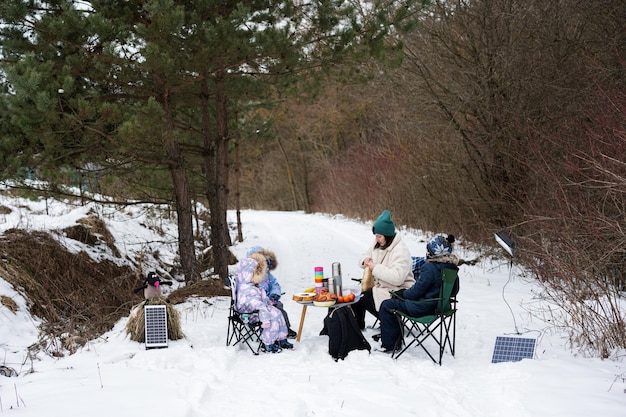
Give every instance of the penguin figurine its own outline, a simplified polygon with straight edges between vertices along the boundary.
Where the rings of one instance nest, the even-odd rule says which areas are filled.
[[[167,285],[171,286],[173,284],[169,281],[161,281],[161,277],[157,274],[154,271],[149,272],[145,281],[143,285],[134,289],[133,291],[136,295],[139,291],[143,290],[144,299],[148,300],[153,298],[162,296],[161,289],[161,285]]]

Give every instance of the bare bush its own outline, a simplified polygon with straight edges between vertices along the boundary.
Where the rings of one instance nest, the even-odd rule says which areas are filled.
[[[0,266],[4,271],[3,276],[28,300],[30,313],[43,319],[41,347],[61,356],[64,347],[56,342],[62,337],[70,354],[79,345],[111,329],[115,322],[128,314],[132,303],[132,291],[136,278],[128,267],[120,267],[109,261],[97,262],[92,259],[84,252],[72,253],[68,251],[48,234],[43,232],[29,232],[13,229],[5,232],[0,241],[0,250],[4,258]]]
[[[527,214],[536,232],[525,240],[525,257],[545,289],[546,297],[568,312],[560,324],[569,330],[572,343],[590,354],[608,357],[619,348],[626,346],[626,314],[621,296],[626,287],[626,164],[622,156],[626,154],[626,93],[622,91],[607,91],[599,87],[597,92],[589,99],[585,119],[553,135],[539,135],[532,138],[535,144],[533,157],[541,161],[545,146],[554,146],[555,142],[570,143],[570,150],[560,160],[533,166],[546,181],[545,196],[540,205],[528,207]]]
[[[356,174],[344,172],[334,184],[335,201],[348,192],[355,211],[373,216],[371,207],[393,208],[395,218],[407,224],[428,230],[444,230],[465,235],[478,242],[491,241],[493,232],[510,225],[521,241],[519,259],[545,287],[546,296],[566,312],[561,323],[570,332],[572,345],[587,353],[605,357],[617,347],[625,347],[623,308],[620,304],[624,283],[626,212],[624,117],[624,49],[619,47],[625,40],[621,1],[578,3],[563,2],[463,1],[435,2],[419,28],[406,38],[407,54],[403,67],[394,73],[398,85],[388,84],[384,97],[371,90],[364,91],[385,104],[374,109],[389,116],[368,131],[367,157],[346,153],[347,161],[356,161]],[[410,121],[397,116],[409,113],[388,102],[393,99],[414,109]],[[374,194],[358,193],[372,182],[380,184]]]

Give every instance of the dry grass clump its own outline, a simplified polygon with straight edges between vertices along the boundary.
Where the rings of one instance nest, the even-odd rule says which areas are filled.
[[[193,296],[198,297],[229,296],[230,294],[230,290],[225,288],[223,282],[219,279],[208,279],[189,284],[174,291],[168,295],[167,300],[173,304],[178,304],[183,302],[188,298]]]
[[[32,346],[32,350],[42,350],[54,356],[63,356],[67,353],[73,353],[88,341],[96,338],[108,331],[133,308],[128,327],[132,340],[141,341],[145,338],[143,327],[143,301],[137,305],[133,290],[137,285],[137,273],[129,266],[121,266],[109,261],[97,261],[84,252],[73,253],[47,232],[39,231],[30,232],[19,229],[9,229],[0,236],[0,275],[6,280],[26,299],[29,312],[43,321],[40,327],[40,340]],[[176,340],[184,337],[174,304],[183,302],[190,296],[208,297],[230,294],[219,279],[208,279],[176,290],[170,294],[167,300],[150,301],[149,303],[166,303],[168,315],[168,332],[170,340]],[[78,224],[63,230],[66,237],[91,245],[106,244],[118,256],[111,233],[106,229],[106,223],[91,215],[78,221]],[[14,300],[6,296],[1,296],[0,303],[14,312],[19,308]]]
[[[90,340],[111,329],[116,322],[126,314],[132,302],[130,300],[136,277],[129,267],[121,267],[109,261],[97,262],[84,252],[71,253],[46,232],[28,232],[16,229],[9,229],[0,238],[0,253],[4,254],[0,267],[3,272],[2,276],[29,301],[29,312],[43,320],[42,331],[53,341],[66,334],[71,340]],[[59,351],[62,347],[44,347]]]
[[[208,250],[204,251],[200,254],[199,260],[200,266],[204,269],[209,269],[213,267],[214,263],[214,256],[213,249],[209,248]],[[229,250],[228,257],[228,264],[233,265],[238,263],[237,257]]]
[[[111,250],[116,257],[120,257],[120,253],[115,244],[115,239],[101,219],[94,215],[89,216],[77,220],[78,225],[74,226],[70,228],[64,229],[68,237],[78,240],[87,244],[93,245],[102,240]],[[82,240],[84,239],[88,239],[88,241]],[[73,233],[76,237],[72,236]]]
[[[79,224],[72,226],[63,229],[64,234],[69,238],[83,243],[87,245],[92,246],[96,245],[99,241],[98,237],[92,233],[88,227]]]
[[[178,340],[184,338],[181,326],[178,312],[174,306],[166,301],[163,297],[156,297],[135,305],[131,311],[130,316],[126,325],[126,331],[131,340],[141,343],[145,343],[145,316],[144,305],[166,305],[167,321],[168,339],[173,340]]]
[[[5,307],[7,307],[11,312],[16,313],[19,309],[15,301],[11,298],[5,295],[0,295],[0,304]]]

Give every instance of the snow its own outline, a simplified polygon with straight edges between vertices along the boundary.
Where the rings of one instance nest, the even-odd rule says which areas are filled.
[[[226,346],[228,297],[193,298],[177,306],[186,338],[170,342],[167,348],[146,350],[143,344],[131,341],[125,331],[126,318],[119,321],[111,331],[87,344],[75,354],[58,359],[40,353],[30,361],[26,348],[36,341],[38,320],[27,315],[27,302],[0,276],[0,295],[12,298],[20,309],[15,313],[0,306],[0,347],[4,365],[14,368],[20,376],[0,377],[0,413],[21,417],[62,416],[106,417],[135,415],[176,417],[257,415],[288,416],[360,416],[379,415],[437,417],[618,416],[623,416],[626,409],[626,366],[622,359],[604,360],[582,357],[569,350],[566,337],[531,313],[539,291],[519,267],[510,265],[503,252],[503,259],[460,266],[461,287],[457,325],[456,356],[444,355],[442,366],[434,364],[420,348],[411,349],[395,361],[382,352],[352,351],[345,360],[335,362],[328,353],[328,336],[319,336],[326,308],[308,307],[301,338],[293,351],[255,356],[246,348]],[[331,215],[247,210],[241,213],[244,241],[231,249],[240,258],[250,246],[260,245],[275,252],[279,261],[275,273],[286,293],[283,299],[293,327],[297,331],[302,309],[290,296],[313,285],[314,266],[323,266],[327,277],[333,262],[341,262],[344,286],[356,286],[362,272],[355,263],[372,240],[371,223]],[[28,230],[59,229],[75,224],[76,220],[95,212],[106,222],[119,250],[132,257],[146,248],[158,249],[162,259],[175,259],[175,224],[157,215],[148,205],[117,210],[97,205],[74,206],[49,200],[34,201],[0,196],[0,205],[13,209],[10,214],[0,214],[0,232],[17,226]],[[494,364],[490,363],[496,336],[517,334],[538,339],[535,359]],[[400,233],[416,257],[425,254],[425,241],[433,235],[400,227]],[[457,254],[467,259],[477,257],[460,242]],[[75,250],[93,250],[73,241],[60,239]],[[379,345],[371,339],[375,329],[365,329],[374,350]],[[101,258],[107,254],[100,249],[92,254]],[[235,224],[235,212],[229,212],[229,222]],[[373,325],[374,317],[367,315],[368,325]]]

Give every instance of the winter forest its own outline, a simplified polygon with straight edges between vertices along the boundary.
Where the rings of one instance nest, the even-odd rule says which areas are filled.
[[[0,179],[8,187],[1,192],[27,198],[50,197],[122,207],[141,204],[156,204],[176,219],[177,233],[178,278],[189,286],[212,277],[225,282],[233,258],[227,211],[247,209],[339,214],[369,221],[388,208],[397,223],[419,230],[457,235],[487,258],[498,249],[492,236],[502,230],[516,243],[515,262],[526,268],[552,301],[569,313],[566,319],[555,325],[567,330],[571,345],[588,357],[610,358],[626,346],[626,156],[626,18],[623,0],[526,0],[379,0],[241,1],[231,0],[17,0],[0,2]],[[200,219],[211,233],[198,231]],[[196,202],[209,209],[198,213]]]

